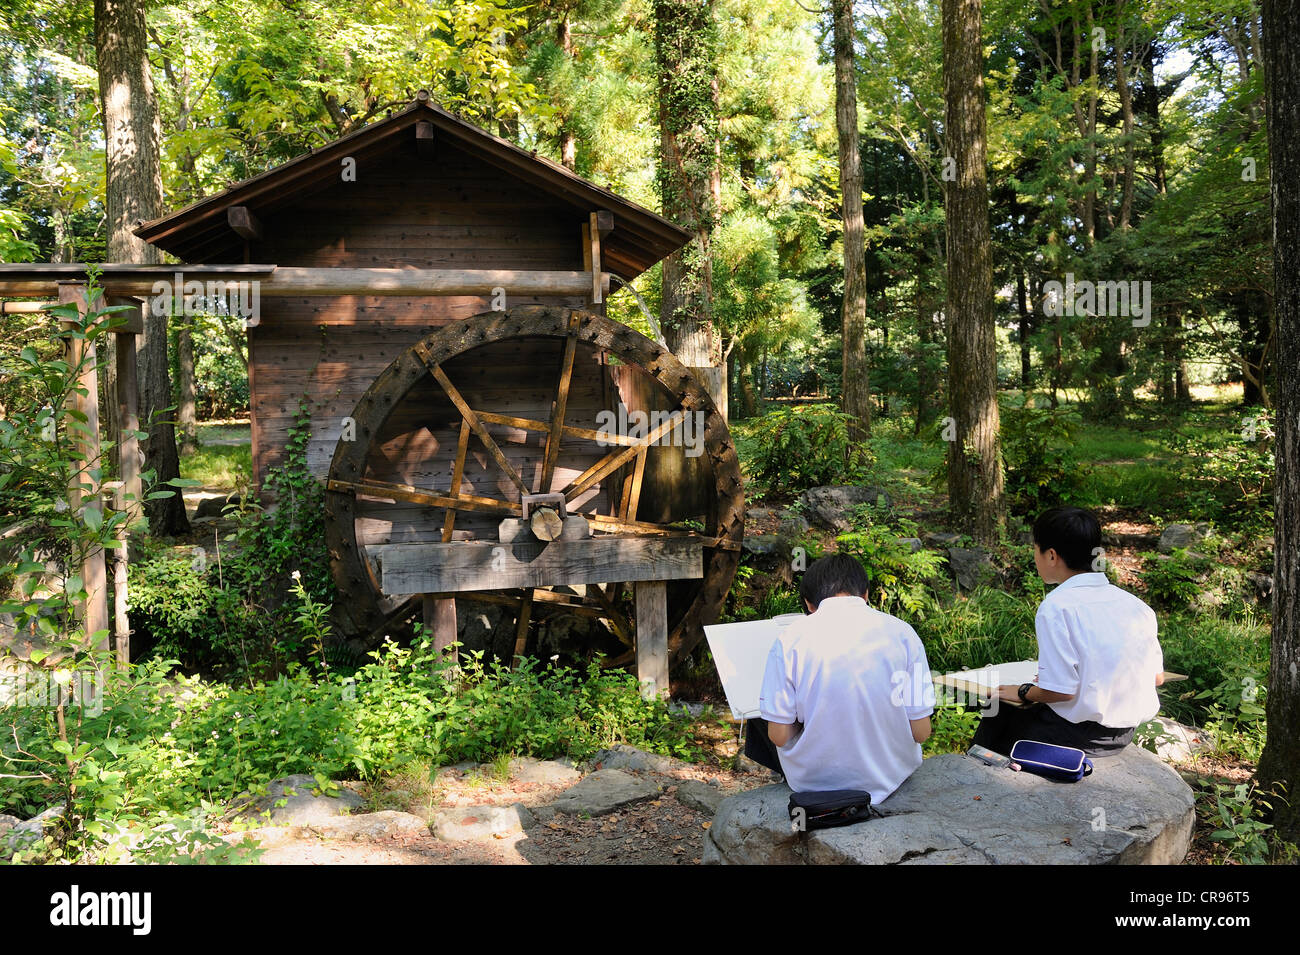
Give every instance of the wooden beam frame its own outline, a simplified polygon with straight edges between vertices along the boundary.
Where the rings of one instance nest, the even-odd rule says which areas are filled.
[[[155,283],[197,280],[226,282],[257,281],[260,296],[435,296],[490,295],[493,288],[503,287],[512,295],[570,296],[588,298],[593,294],[593,270],[559,270],[347,268],[284,267],[252,264],[211,266],[105,266],[99,282],[107,291],[120,295],[153,296]],[[13,297],[54,295],[60,281],[86,282],[84,265],[43,265],[0,265],[0,296]],[[603,295],[608,293],[609,273],[599,273],[599,285]]]
[[[134,525],[143,518],[143,487],[142,480],[143,456],[139,444],[139,401],[137,344],[136,335],[128,331],[117,334],[115,352],[116,394],[110,397],[117,405],[119,436],[118,459],[119,475],[123,484],[123,499],[121,507],[128,516],[128,523]],[[107,300],[110,305],[131,305],[132,311],[117,314],[130,316],[126,327],[138,326],[143,332],[143,315],[142,304],[138,299],[108,296]]]
[[[102,467],[99,431],[98,375],[95,344],[90,340],[70,336],[67,341],[67,363],[77,375],[79,388],[68,396],[68,405],[85,422],[78,429],[75,441],[77,456],[68,493],[71,516],[79,519],[84,512],[94,511],[103,514],[102,487],[96,475]],[[105,548],[97,546],[86,551],[80,571],[86,595],[79,614],[87,645],[105,650],[109,648],[109,628]],[[75,304],[81,317],[101,305],[100,301],[90,302],[88,286],[80,283],[66,282],[59,285],[59,304]],[[69,332],[77,326],[76,321],[60,320],[64,331]],[[96,641],[95,635],[102,632],[102,636]]]
[[[402,501],[434,507],[459,509],[508,516],[522,516],[522,505],[504,500],[464,494],[454,498],[412,486],[371,480],[360,482],[330,480],[327,484],[328,491],[375,498]],[[649,522],[627,521],[610,516],[597,514],[581,514],[597,528],[603,532],[650,534],[682,536],[685,532],[678,528]]]
[[[703,574],[703,543],[691,534],[678,537],[604,537],[573,541],[500,543],[492,541],[376,545],[369,550],[379,563],[382,592],[390,596],[484,590],[495,590],[599,583],[611,580],[631,581],[702,578]]]
[[[263,230],[261,222],[257,217],[246,205],[227,207],[227,223],[234,232],[246,241],[263,239]]]
[[[580,438],[611,444],[634,447],[638,447],[641,439],[565,424],[560,428],[564,436]],[[480,419],[486,423],[499,424],[530,431],[547,432],[551,431],[551,424],[543,421],[484,411],[475,411]]]

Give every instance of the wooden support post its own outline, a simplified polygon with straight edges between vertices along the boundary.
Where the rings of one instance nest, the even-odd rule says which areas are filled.
[[[539,493],[545,494],[550,492],[562,437],[576,348],[579,317],[576,313],[570,321],[563,349],[556,392],[551,409],[551,420],[543,457],[543,466],[538,489]]]
[[[599,215],[596,211],[590,214],[588,229],[588,235],[591,249],[592,293],[591,301],[594,306],[602,303],[601,251],[600,246],[601,234],[598,227]]]
[[[457,617],[454,597],[438,597],[425,593],[422,602],[422,617],[425,633],[432,635],[435,650],[441,653],[445,651],[457,641]],[[456,658],[454,649],[451,655]]]
[[[128,524],[122,521],[115,529],[115,538],[119,544],[112,555],[114,611],[113,646],[117,663],[123,670],[130,664],[130,630],[128,612]],[[112,492],[114,511],[127,514],[131,503],[126,500],[125,481],[114,481],[105,484],[105,492]]]
[[[523,597],[517,624],[513,665],[517,666],[525,653],[533,601],[533,594],[529,592]]]
[[[137,336],[133,331],[125,330],[117,333],[115,353],[116,377],[115,382],[116,394],[110,397],[117,405],[119,429],[119,476],[123,482],[124,504],[118,506],[127,513],[129,523],[133,526],[143,518],[143,490],[141,476],[143,456],[139,446],[138,381]],[[110,296],[108,300],[111,305],[129,304],[134,306],[134,312],[118,313],[129,317],[127,328],[143,327],[143,315],[140,302],[133,298],[122,298]]]
[[[85,511],[103,512],[100,484],[101,457],[99,435],[98,379],[94,343],[84,339],[68,338],[67,359],[71,369],[78,369],[78,383],[84,394],[75,392],[69,396],[69,406],[85,417],[85,424],[78,430],[77,455],[69,495],[70,512],[78,517]],[[105,554],[103,547],[91,547],[84,556],[81,574],[87,596],[79,614],[87,642],[91,642],[97,633],[103,633],[95,645],[98,649],[108,649],[108,620]],[[59,304],[75,303],[83,317],[90,309],[86,285],[80,283],[59,283]],[[76,327],[77,323],[64,321],[65,331]]]
[[[666,581],[637,581],[635,585],[636,627],[636,654],[637,672],[643,697],[647,699],[666,698],[669,693],[669,662]]]

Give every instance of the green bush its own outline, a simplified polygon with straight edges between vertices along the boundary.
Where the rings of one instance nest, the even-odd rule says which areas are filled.
[[[312,427],[306,403],[301,401],[296,423],[290,430],[283,462],[268,473],[267,488],[276,501],[275,509],[264,512],[246,478],[238,489],[239,504],[232,510],[236,529],[227,537],[221,560],[172,551],[161,552],[130,566],[130,598],[133,627],[152,643],[151,655],[177,660],[189,671],[227,677],[242,675],[265,677],[281,673],[290,661],[304,662],[311,653],[321,660],[328,610],[336,596],[324,541],[324,490],[309,470],[305,458]]]
[[[870,601],[884,612],[900,614],[909,619],[924,619],[935,603],[935,584],[943,577],[940,570],[944,559],[938,552],[924,549],[915,551],[901,539],[917,536],[917,524],[905,519],[890,520],[887,510],[867,505],[858,505],[850,522],[855,530],[837,537],[838,551],[856,557],[864,567],[871,586]]]
[[[1168,446],[1186,466],[1181,497],[1188,517],[1217,521],[1221,525],[1256,529],[1270,527],[1273,519],[1274,431],[1272,412],[1251,408],[1240,422],[1240,428],[1225,428],[1222,421],[1209,414],[1190,414],[1184,424],[1166,439]]]
[[[1148,598],[1157,607],[1169,609],[1184,609],[1199,595],[1202,579],[1209,570],[1210,562],[1207,557],[1179,548],[1169,555],[1163,555],[1147,552],[1140,555],[1143,559],[1143,580]]]
[[[1087,471],[1074,452],[1078,415],[1065,409],[1038,409],[1004,401],[1000,410],[1002,451],[1006,470],[1006,491],[1012,511],[1023,514],[1036,514],[1045,508],[1071,502],[1078,496]]]
[[[764,414],[750,425],[749,442],[752,456],[749,463],[753,477],[772,494],[798,493],[810,487],[854,482],[863,478],[872,461],[872,453],[866,445],[852,445],[849,436],[849,417],[830,404],[817,404],[808,406],[784,408]]]

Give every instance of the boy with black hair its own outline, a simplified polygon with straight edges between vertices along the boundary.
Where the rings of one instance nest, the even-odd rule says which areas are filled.
[[[869,791],[874,805],[887,798],[922,762],[920,745],[929,735],[934,693],[925,652],[914,630],[902,621],[867,605],[868,578],[860,563],[849,555],[830,555],[813,562],[802,577],[800,592],[809,615],[785,628],[770,649],[760,696],[760,720],[750,720],[746,754],[783,775],[793,791],[801,793],[851,789]]]
[[[1163,681],[1163,661],[1155,614],[1142,600],[1111,584],[1100,568],[1101,536],[1099,521],[1091,512],[1075,507],[1055,507],[1040,514],[1033,527],[1036,569],[1045,583],[1058,585],[1041,602],[1035,621],[1039,650],[1037,682],[999,686],[998,699],[1025,705],[999,707],[996,715],[982,719],[973,742],[1005,755],[1017,740],[1028,739],[1081,749],[1093,757],[1115,755],[1131,741],[1136,726],[1156,715],[1160,707],[1156,689]]]

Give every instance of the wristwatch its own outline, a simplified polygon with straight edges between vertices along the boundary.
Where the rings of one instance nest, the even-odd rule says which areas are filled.
[[[1031,682],[1027,682],[1020,685],[1018,689],[1018,696],[1021,701],[1025,703],[1029,703],[1027,696],[1028,691],[1036,685]]]

